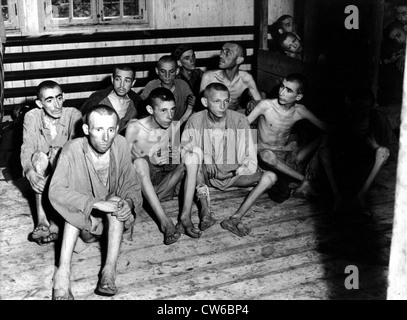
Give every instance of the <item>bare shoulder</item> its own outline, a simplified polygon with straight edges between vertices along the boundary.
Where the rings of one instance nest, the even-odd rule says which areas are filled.
[[[297,112],[298,112],[303,115],[311,113],[310,112],[304,105],[300,104],[296,104],[296,108]]]
[[[252,75],[248,72],[243,70],[239,70],[239,72],[240,76],[243,81],[248,83],[254,81],[254,79]]]
[[[140,120],[136,119],[131,119],[128,123],[128,128],[133,128],[133,129],[137,127],[138,127],[139,123]]]
[[[261,109],[259,110],[265,111],[269,110],[272,106],[273,104],[273,100],[269,99],[265,99],[261,100],[257,105],[256,108]]]

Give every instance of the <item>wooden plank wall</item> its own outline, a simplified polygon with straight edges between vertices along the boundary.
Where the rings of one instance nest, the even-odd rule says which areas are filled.
[[[254,13],[254,0],[192,0],[150,1],[149,28],[143,29],[136,27],[132,30],[127,27],[121,30],[115,29],[108,30],[118,36],[109,37],[107,32],[88,32],[79,34],[72,31],[68,33],[56,32],[45,34],[41,31],[40,22],[36,13],[41,7],[42,0],[22,0],[18,5],[23,9],[19,20],[21,25],[19,33],[8,34],[5,62],[5,95],[6,114],[16,105],[24,104],[34,99],[33,88],[43,80],[51,78],[66,86],[66,98],[73,101],[86,98],[94,91],[98,89],[104,79],[110,75],[112,65],[119,63],[132,63],[136,68],[138,81],[134,89],[137,93],[142,90],[148,78],[152,76],[148,71],[153,69],[154,64],[162,55],[167,54],[180,43],[192,43],[196,45],[198,66],[205,69],[210,65],[210,58],[218,55],[222,43],[229,41],[240,41],[247,45],[249,58],[253,55]],[[269,0],[270,4],[269,17],[270,23],[276,20],[280,14],[293,12],[293,0]],[[251,57],[242,68],[247,70],[251,70]],[[225,28],[225,30],[218,29],[213,33],[215,27]],[[28,88],[23,95],[22,88]],[[32,12],[31,16],[26,12]]]

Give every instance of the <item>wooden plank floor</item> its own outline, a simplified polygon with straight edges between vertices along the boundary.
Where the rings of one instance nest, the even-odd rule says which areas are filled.
[[[81,253],[73,255],[72,288],[75,299],[85,300],[108,299],[122,300],[127,299],[204,300],[245,299],[267,300],[276,299],[386,299],[388,261],[393,219],[397,160],[391,160],[383,169],[370,192],[370,196],[376,215],[372,221],[366,222],[359,219],[348,219],[338,226],[331,226],[327,206],[322,204],[316,205],[303,200],[292,198],[280,205],[270,201],[266,195],[261,197],[246,216],[245,221],[251,225],[252,231],[248,237],[240,238],[222,229],[219,224],[204,232],[202,237],[197,240],[184,236],[175,244],[168,246],[163,245],[163,237],[149,216],[138,217],[133,242],[123,241],[119,258],[117,282],[119,293],[111,298],[103,298],[94,294],[102,259],[100,244],[95,243]],[[27,241],[27,236],[33,228],[33,222],[30,205],[33,201],[33,193],[24,179],[11,180],[7,168],[0,168],[0,299],[30,300],[51,299],[52,279],[58,253],[58,245],[40,246]],[[214,192],[212,196],[212,208],[219,222],[237,210],[247,193],[247,189],[225,192]],[[346,276],[345,269],[348,265],[357,266],[359,271],[359,290],[347,290],[344,285]],[[177,200],[172,200],[163,205],[175,222],[178,209]],[[196,223],[196,206],[192,217]]]

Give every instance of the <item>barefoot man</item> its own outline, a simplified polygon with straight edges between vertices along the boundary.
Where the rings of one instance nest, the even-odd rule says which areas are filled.
[[[55,81],[47,80],[40,83],[37,88],[37,98],[35,101],[38,108],[33,109],[25,115],[23,129],[23,143],[21,147],[21,162],[23,170],[23,174],[27,179],[35,193],[37,217],[36,226],[29,236],[29,240],[37,243],[43,245],[57,240],[59,227],[57,221],[57,216],[49,203],[47,195],[49,178],[51,177],[60,150],[65,143],[79,135],[81,122],[81,114],[77,109],[68,107],[63,107],[64,99],[64,95],[60,86]]]
[[[171,146],[177,141],[172,141],[174,135],[179,132],[179,123],[173,122],[173,117],[176,110],[175,95],[168,89],[160,87],[151,91],[147,100],[147,109],[149,116],[139,120],[133,119],[129,124],[126,134],[126,138],[131,148],[132,158],[137,173],[140,178],[143,193],[158,220],[159,226],[164,235],[164,244],[169,245],[175,243],[180,237],[182,231],[191,237],[196,238],[200,236],[200,231],[192,226],[191,221],[180,222],[176,228],[171,218],[167,216],[162,207],[161,201],[172,197],[177,186],[185,176],[184,194],[182,212],[189,216],[192,208],[196,177],[197,165],[193,165],[194,161],[186,160],[187,166],[178,159],[179,153],[176,148]],[[186,157],[190,156],[189,152]]]
[[[258,151],[259,166],[266,170],[270,170],[279,174],[279,179],[276,186],[282,183],[285,175],[301,182],[300,186],[294,191],[294,196],[306,198],[315,192],[312,188],[308,175],[304,175],[300,170],[300,166],[311,156],[322,143],[322,136],[300,149],[292,133],[293,126],[298,120],[306,119],[323,131],[327,130],[326,124],[318,118],[303,105],[297,103],[302,99],[306,84],[306,80],[304,76],[300,74],[290,74],[283,81],[280,87],[278,99],[268,100],[264,100],[259,103],[248,117],[250,124],[259,116],[258,129]],[[283,202],[285,198],[289,197],[289,193],[285,195],[276,194],[276,188],[272,188],[269,192],[270,198],[277,202]],[[328,176],[333,176],[328,166],[324,166]],[[329,161],[321,161],[324,165]]]
[[[197,177],[197,195],[200,206],[200,229],[204,230],[212,226],[215,222],[209,206],[209,186],[222,190],[226,190],[231,187],[254,187],[235,214],[220,223],[223,228],[241,237],[248,235],[250,231],[249,227],[242,223],[242,219],[257,199],[276,182],[276,175],[271,172],[257,172],[257,162],[255,146],[247,118],[243,114],[229,109],[230,95],[228,88],[220,83],[211,83],[205,90],[202,102],[206,109],[191,116],[182,135],[183,151],[187,151],[200,149],[202,154]]]
[[[105,230],[107,234],[107,250],[106,257],[99,281],[95,291],[98,295],[111,296],[118,292],[115,283],[117,262],[124,230],[131,230],[135,220],[135,213],[139,211],[142,201],[139,181],[131,162],[130,150],[124,137],[118,135],[119,125],[119,117],[115,110],[109,106],[103,105],[97,105],[89,108],[84,117],[83,130],[86,136],[69,142],[62,150],[59,161],[51,182],[49,196],[52,204],[65,221],[59,264],[53,279],[53,300],[73,300],[70,278],[71,270],[71,260],[75,246],[82,241],[87,243],[97,241]]]

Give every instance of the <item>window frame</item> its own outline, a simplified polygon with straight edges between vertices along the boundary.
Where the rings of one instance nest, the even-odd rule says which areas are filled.
[[[44,22],[40,29],[47,31],[70,31],[97,30],[99,31],[105,29],[128,29],[130,25],[132,28],[147,27],[149,26],[149,8],[151,4],[149,0],[139,0],[142,4],[142,9],[144,12],[143,19],[136,19],[131,17],[107,18],[102,15],[98,16],[97,15],[99,8],[103,8],[103,0],[91,0],[91,18],[58,18],[56,19],[52,17],[52,0],[43,0],[43,9],[44,19],[39,20]],[[123,0],[120,0],[121,8],[123,8]],[[72,8],[71,10],[71,16],[72,14]]]
[[[7,0],[7,2],[9,17],[7,20],[3,17],[5,29],[8,31],[16,31],[20,30],[19,20],[19,16],[18,14],[20,10],[19,5],[17,0]],[[0,7],[3,7],[2,3]]]

